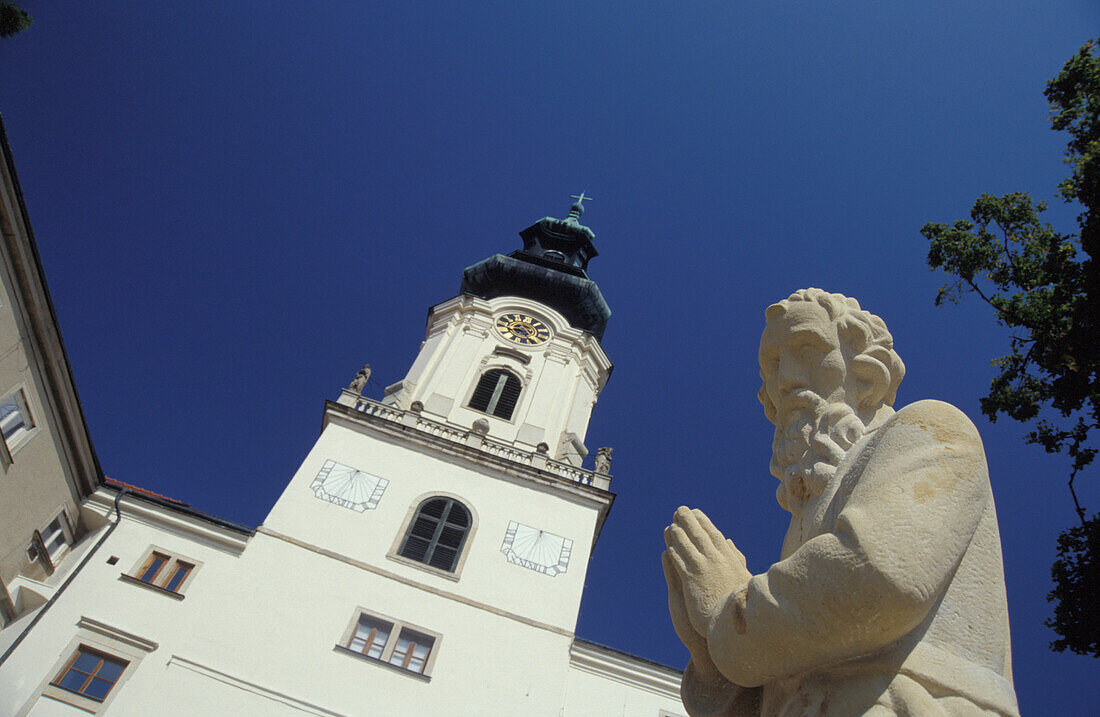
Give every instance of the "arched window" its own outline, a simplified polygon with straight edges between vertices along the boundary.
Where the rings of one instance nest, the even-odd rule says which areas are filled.
[[[482,375],[474,391],[468,407],[505,419],[510,420],[520,395],[521,385],[519,378],[510,372],[502,369],[492,369]]]
[[[471,517],[466,507],[454,499],[445,497],[435,497],[424,501],[418,508],[399,551],[401,556],[450,572],[454,570],[471,525]]]

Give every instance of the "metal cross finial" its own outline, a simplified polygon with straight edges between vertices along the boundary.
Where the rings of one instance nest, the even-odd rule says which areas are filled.
[[[580,195],[571,195],[571,198],[578,200],[570,206],[569,219],[575,221],[584,213],[583,201],[587,199],[591,201],[594,198],[587,197],[583,191],[582,191]]]

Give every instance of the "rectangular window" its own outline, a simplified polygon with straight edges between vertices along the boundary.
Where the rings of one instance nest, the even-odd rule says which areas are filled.
[[[151,547],[130,573],[124,573],[122,578],[139,582],[182,597],[184,588],[186,587],[198,564],[194,561],[176,556],[167,551]]]
[[[28,410],[25,395],[22,390],[17,390],[5,399],[0,404],[0,432],[9,451],[13,453],[29,435],[35,425]]]
[[[423,674],[429,654],[434,643],[434,638],[404,627],[400,632],[389,663],[419,674]]]
[[[73,656],[51,684],[100,702],[106,698],[123,672],[128,662],[81,645]]]
[[[63,524],[64,514],[59,514],[44,530],[40,532],[42,544],[52,561],[67,544],[66,537]]]
[[[194,566],[185,562],[177,560],[170,572],[168,578],[164,584],[165,589],[173,592],[177,592],[184,581],[190,573]]]
[[[434,649],[439,640],[439,635],[364,611],[359,611],[343,642],[338,647],[403,670],[428,677],[434,658]]]
[[[159,573],[164,566],[171,558],[161,553],[153,552],[140,572],[138,579],[144,582],[152,584]]]
[[[369,657],[377,659],[381,658],[393,628],[392,624],[368,615],[362,615],[359,620],[358,627],[349,645],[350,649],[356,650]]]
[[[64,557],[69,546],[75,542],[75,537],[72,524],[64,507],[50,523],[34,532],[31,542],[27,549],[27,556],[30,561],[39,561],[46,570],[51,575]]]

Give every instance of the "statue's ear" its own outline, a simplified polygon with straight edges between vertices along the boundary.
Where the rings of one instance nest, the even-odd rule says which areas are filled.
[[[849,370],[856,382],[857,404],[861,407],[878,407],[887,401],[891,386],[891,374],[887,363],[890,359],[889,350],[879,347],[872,347],[853,358],[849,366]]]
[[[774,423],[776,418],[777,410],[776,406],[771,400],[767,393],[764,385],[761,385],[757,395],[760,402],[764,408],[766,417],[770,422]]]

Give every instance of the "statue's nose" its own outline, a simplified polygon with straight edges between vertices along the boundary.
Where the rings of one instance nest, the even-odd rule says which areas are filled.
[[[779,365],[777,372],[777,388],[782,395],[796,389],[804,388],[806,383],[805,368],[792,354],[784,350],[780,355]]]

